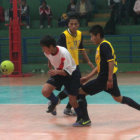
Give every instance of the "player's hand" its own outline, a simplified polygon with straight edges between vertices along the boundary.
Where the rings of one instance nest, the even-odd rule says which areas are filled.
[[[92,62],[90,61],[89,60],[88,64],[93,70],[95,68]]]
[[[49,62],[48,64],[48,68],[51,70],[53,68],[51,64]]]
[[[49,75],[53,76],[57,75],[57,70],[49,70],[48,73]]]
[[[84,77],[80,78],[80,83],[83,84],[88,81],[87,77]]]
[[[108,80],[107,83],[107,90],[114,88],[113,87],[113,80]]]

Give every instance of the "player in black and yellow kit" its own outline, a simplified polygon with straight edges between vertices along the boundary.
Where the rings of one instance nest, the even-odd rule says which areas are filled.
[[[61,34],[57,43],[59,45],[67,48],[74,60],[77,66],[77,69],[79,69],[79,51],[81,52],[84,58],[88,64],[93,70],[94,66],[87,55],[85,48],[84,50],[83,41],[82,32],[78,30],[79,26],[79,21],[77,17],[75,16],[71,16],[70,18],[69,16],[68,23],[68,29],[66,30]],[[69,115],[74,115],[74,114],[71,109],[71,104],[70,106],[69,102],[64,110],[64,114]],[[60,100],[61,100],[67,97],[67,92],[64,88],[64,90],[60,92],[58,96]],[[56,113],[54,112],[53,112],[54,114]]]
[[[116,56],[113,48],[110,42],[104,39],[104,33],[103,28],[99,25],[94,25],[90,30],[91,38],[92,42],[96,45],[98,45],[96,52],[95,59],[97,67],[93,69],[91,73],[90,73],[86,76],[81,78],[81,82],[83,83],[87,82],[87,83],[80,88],[80,94],[87,95],[94,95],[102,91],[106,91],[108,93],[118,102],[123,103],[121,104],[126,104],[138,110],[140,110],[140,105],[130,98],[129,97],[121,96],[120,90],[119,90],[117,82],[117,78],[116,73],[118,68],[117,65]],[[98,74],[97,78],[88,82],[87,81],[95,75],[96,74]],[[75,126],[81,126],[82,124],[80,121],[76,123]]]

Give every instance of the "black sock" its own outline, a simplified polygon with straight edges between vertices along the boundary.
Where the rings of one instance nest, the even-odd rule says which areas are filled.
[[[58,97],[61,101],[62,100],[68,96],[64,91],[65,90],[61,91],[58,95]]]
[[[72,107],[70,103],[68,102],[67,106],[66,107],[67,109],[71,109]]]
[[[58,98],[54,95],[53,91],[49,97],[47,97],[52,103],[57,104],[58,102]]]
[[[74,109],[77,115],[77,119],[76,122],[80,120],[82,117],[83,119],[83,114],[81,108],[78,106],[79,107],[75,108]]]
[[[88,113],[87,106],[87,102],[85,96],[86,95],[79,95],[78,98],[78,102],[79,106],[81,109],[83,113],[83,116],[82,116],[84,120],[90,120]]]
[[[136,103],[135,101],[128,97],[123,96],[122,103],[122,104],[126,104],[138,110],[140,110],[140,104]]]

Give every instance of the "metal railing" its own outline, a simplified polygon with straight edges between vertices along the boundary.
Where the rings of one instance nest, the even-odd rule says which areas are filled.
[[[104,37],[111,42],[115,50],[116,55],[119,63],[140,63],[140,34],[127,34],[125,35],[109,35]],[[22,40],[22,61],[24,64],[35,63],[46,63],[46,59],[43,54],[39,44],[40,40],[40,37],[23,37]],[[9,59],[9,39],[7,38],[0,38],[0,61],[2,61],[6,59]],[[96,45],[95,47],[90,40],[90,36],[84,36],[84,45],[91,60],[94,60],[95,53],[96,49]],[[59,36],[55,36],[56,40],[58,37]]]

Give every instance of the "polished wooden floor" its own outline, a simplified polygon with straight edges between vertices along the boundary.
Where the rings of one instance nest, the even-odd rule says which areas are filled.
[[[75,117],[66,116],[62,113],[65,106],[64,104],[58,106],[57,111],[57,116],[53,116],[45,112],[47,107],[45,103],[42,104],[42,100],[38,100],[41,102],[31,104],[32,102],[29,105],[27,100],[33,100],[37,98],[43,98],[40,92],[41,86],[48,79],[47,75],[35,75],[32,77],[4,78],[0,78],[0,113],[0,140],[140,140],[140,111],[138,111],[125,105],[117,104],[110,104],[110,98],[107,102],[107,104],[103,104],[106,99],[103,95],[98,97],[102,99],[101,104],[95,104],[90,101],[91,104],[88,107],[89,112],[92,123],[91,127],[76,128],[72,127],[72,125],[76,119]],[[119,74],[118,77],[119,85],[128,85],[123,87],[125,88],[124,92],[129,90],[136,91],[131,93],[129,95],[138,101],[140,97],[140,74]],[[35,92],[38,86],[39,84],[39,92],[34,95],[34,93],[32,93],[29,99],[27,98],[32,91]],[[15,95],[20,91],[18,98]],[[20,90],[14,90],[19,86]],[[5,103],[2,102],[5,100],[9,101]],[[6,95],[7,89],[9,88],[8,93]],[[34,86],[35,90],[33,91],[33,86]],[[40,97],[35,95],[40,95]],[[27,90],[29,93],[26,93]],[[24,100],[24,102],[21,101]]]

